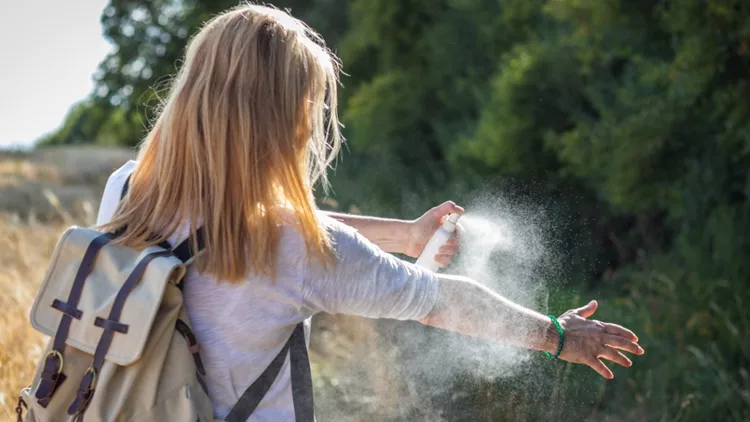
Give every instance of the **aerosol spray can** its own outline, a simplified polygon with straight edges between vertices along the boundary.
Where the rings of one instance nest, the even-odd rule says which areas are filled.
[[[442,225],[433,235],[425,246],[423,251],[415,263],[434,272],[439,269],[439,264],[434,260],[440,248],[449,240],[456,230],[456,225],[460,215],[458,214],[449,214]]]

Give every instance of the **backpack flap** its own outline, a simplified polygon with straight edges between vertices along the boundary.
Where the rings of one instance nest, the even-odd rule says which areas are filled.
[[[113,323],[126,335],[115,335],[104,358],[120,365],[130,365],[141,357],[153,323],[168,283],[177,284],[186,272],[185,265],[176,257],[158,246],[152,246],[140,251],[116,245],[102,238],[103,232],[74,226],[68,229],[58,241],[45,277],[35,298],[30,313],[30,322],[35,329],[49,336],[55,336],[64,314],[72,315],[69,331],[64,344],[93,355],[103,332],[102,323],[113,324],[108,320],[116,298],[126,281],[147,255],[157,252],[163,253],[141,266],[145,269],[125,299],[119,319]],[[91,252],[91,245],[103,244],[91,263],[89,275],[82,282],[78,302],[71,298],[74,282],[82,266],[87,267],[86,251]]]

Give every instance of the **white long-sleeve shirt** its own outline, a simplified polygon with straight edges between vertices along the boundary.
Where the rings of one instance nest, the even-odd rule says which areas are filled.
[[[223,419],[250,384],[256,380],[282,348],[297,323],[304,321],[308,343],[311,316],[319,312],[350,314],[373,318],[388,318],[402,320],[417,320],[427,315],[437,299],[438,281],[433,273],[384,252],[353,229],[321,213],[320,217],[332,236],[337,257],[336,265],[325,272],[314,263],[308,265],[304,240],[292,227],[283,227],[276,267],[276,281],[251,275],[240,284],[222,283],[189,267],[184,284],[185,306],[202,351],[202,356],[207,374],[205,378],[216,417]],[[294,420],[289,362],[288,357],[276,380],[248,422],[268,421],[281,422]],[[127,176],[135,169],[137,162],[129,161],[109,177],[99,209],[97,224],[103,224],[111,219]],[[177,232],[169,239],[171,244],[177,245],[187,234]]]

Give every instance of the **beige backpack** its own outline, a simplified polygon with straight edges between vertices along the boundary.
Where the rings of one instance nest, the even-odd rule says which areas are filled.
[[[105,233],[92,229],[73,226],[66,230],[57,243],[46,274],[31,308],[30,321],[35,329],[51,337],[39,362],[30,387],[23,389],[16,410],[19,422],[81,421],[85,422],[126,421],[163,421],[216,422],[207,390],[200,376],[205,375],[198,344],[184,307],[181,285],[187,267],[195,256],[190,239],[173,248],[167,243],[136,250],[111,243],[118,233]],[[292,331],[290,338],[261,376],[245,392],[225,420],[235,422],[247,420],[275,380],[286,357],[290,355],[296,421],[314,421],[311,379],[303,326],[300,322]],[[203,250],[202,231],[198,229],[196,242],[199,254]],[[127,180],[122,192],[125,196],[128,184]]]

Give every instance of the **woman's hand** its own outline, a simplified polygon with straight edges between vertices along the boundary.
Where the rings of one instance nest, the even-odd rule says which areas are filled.
[[[444,221],[447,215],[453,213],[464,214],[464,209],[451,201],[448,201],[429,210],[417,219],[410,222],[407,232],[406,246],[403,253],[413,258],[418,258],[431,237]],[[437,256],[436,260],[442,268],[450,264],[457,252],[459,247],[460,234],[464,230],[459,223],[455,233],[445,245],[441,247]]]
[[[579,364],[584,364],[589,366],[605,378],[612,379],[613,375],[611,371],[599,358],[604,358],[626,367],[630,367],[633,363],[617,349],[623,350],[641,356],[645,351],[637,344],[638,338],[632,331],[618,325],[587,319],[593,315],[598,307],[598,303],[593,300],[583,307],[565,312],[558,320],[564,332],[564,345],[559,359]]]

